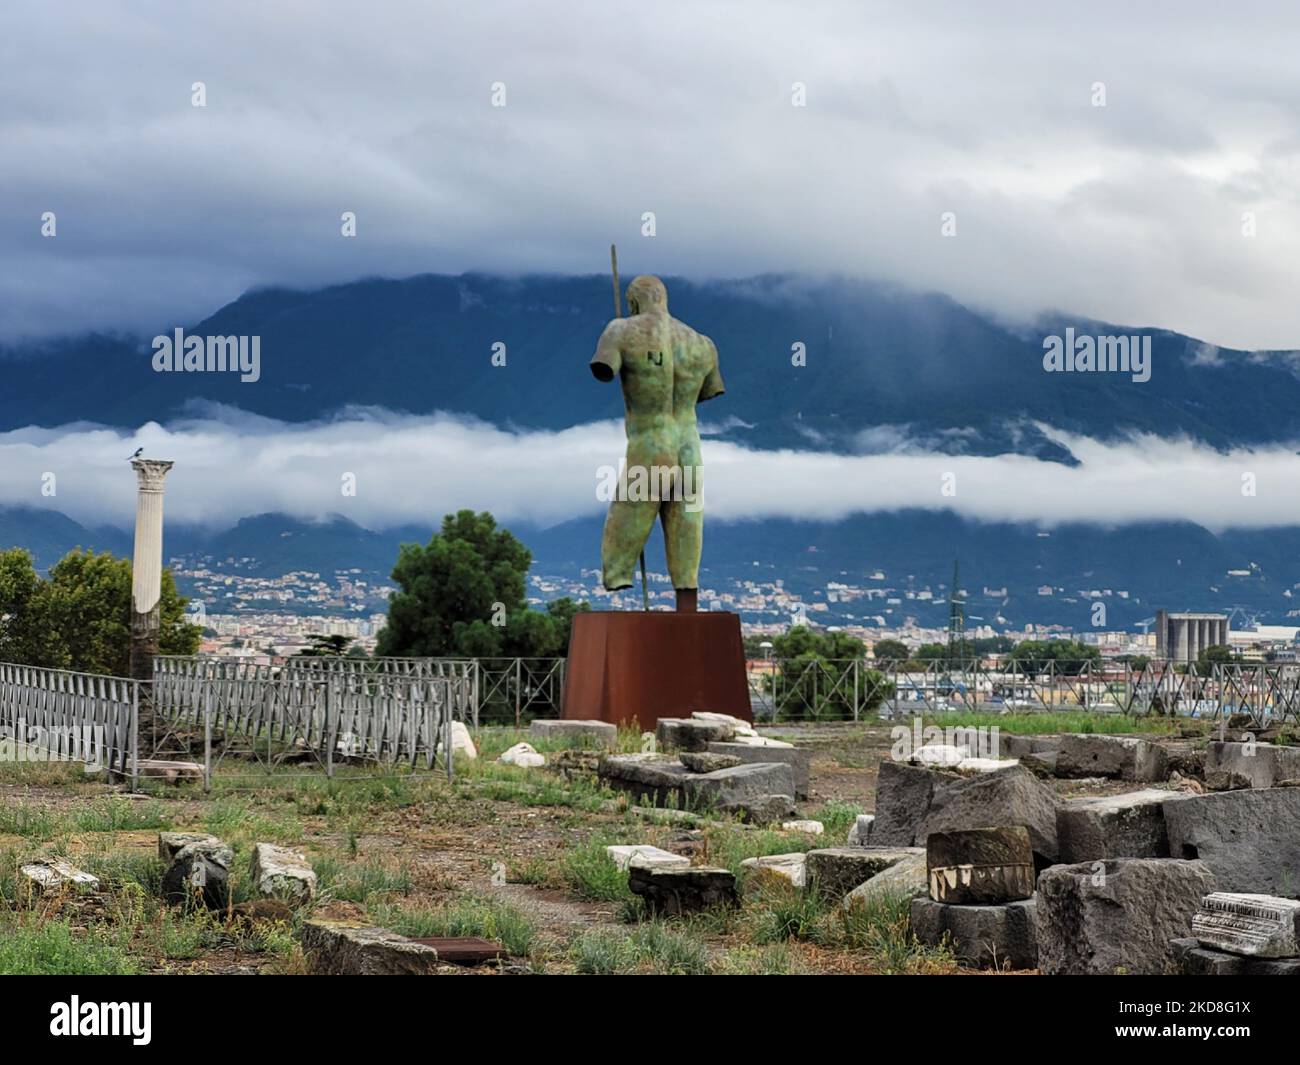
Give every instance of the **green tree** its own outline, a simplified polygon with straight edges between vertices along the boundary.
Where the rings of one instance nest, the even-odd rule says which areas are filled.
[[[530,609],[525,598],[525,580],[532,559],[529,551],[509,530],[499,528],[491,514],[465,510],[445,517],[440,531],[425,545],[403,544],[391,575],[399,589],[390,596],[387,626],[379,634],[376,654],[382,656],[552,657],[565,654],[572,615],[590,608],[567,599],[554,601],[545,612]]]
[[[785,719],[839,720],[853,718],[854,686],[851,674],[855,661],[860,671],[857,694],[860,712],[873,712],[892,692],[892,686],[878,670],[864,668],[864,647],[860,640],[839,632],[817,632],[806,626],[794,626],[786,633],[773,639],[775,658],[779,660],[779,676],[765,678],[766,691],[775,694],[777,717]]]
[[[1026,640],[1018,643],[1012,651],[1011,658],[1021,672],[1038,673],[1046,672],[1051,669],[1058,674],[1077,675],[1085,671],[1089,663],[1096,664],[1102,660],[1099,648],[1066,639],[1057,638],[1043,641]]]
[[[0,555],[0,658],[32,665],[121,676],[128,675],[130,653],[131,561],[103,553],[73,550],[51,568],[47,581],[36,576],[29,553],[16,549]],[[165,654],[194,654],[201,640],[201,628],[185,621],[186,599],[178,594],[171,570],[162,571],[160,610],[160,651]]]
[[[307,637],[311,645],[299,652],[299,657],[343,657],[348,654],[349,645],[353,642],[352,638],[339,634],[326,635],[320,634],[311,634]]]
[[[1216,664],[1224,664],[1239,661],[1239,656],[1228,645],[1211,645],[1204,648],[1198,653],[1197,662],[1198,667],[1206,669]]]
[[[873,648],[873,655],[876,662],[889,667],[900,666],[912,656],[906,644],[899,640],[886,638],[876,641]]]

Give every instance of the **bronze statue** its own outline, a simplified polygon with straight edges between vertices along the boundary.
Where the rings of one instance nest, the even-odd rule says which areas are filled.
[[[669,315],[666,288],[658,277],[637,276],[627,288],[629,317],[613,319],[604,329],[589,368],[597,379],[607,382],[620,377],[625,404],[627,444],[625,463],[604,527],[602,542],[603,585],[611,591],[632,587],[635,565],[657,516],[663,525],[668,568],[677,596],[677,610],[695,611],[703,530],[702,461],[695,405],[724,393],[714,342]]]

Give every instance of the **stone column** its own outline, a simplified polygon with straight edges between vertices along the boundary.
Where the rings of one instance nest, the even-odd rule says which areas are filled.
[[[174,466],[172,461],[136,459],[131,462],[138,478],[132,581],[130,676],[149,685],[152,680],[153,657],[159,652],[161,623],[160,611],[163,535],[163,486],[166,473]],[[139,748],[142,756],[152,752],[155,737],[151,687],[141,689],[139,725]]]

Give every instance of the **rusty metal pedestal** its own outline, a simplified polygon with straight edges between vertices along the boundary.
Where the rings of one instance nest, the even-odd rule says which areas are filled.
[[[752,721],[739,616],[724,612],[608,612],[577,613],[573,619],[566,671],[562,719],[607,721],[618,725],[635,721],[641,730],[653,730],[661,717],[688,717],[693,711],[713,711]]]

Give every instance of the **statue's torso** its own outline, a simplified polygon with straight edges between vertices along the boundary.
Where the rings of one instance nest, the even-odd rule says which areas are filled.
[[[625,404],[629,439],[649,434],[666,446],[699,446],[695,406],[705,379],[715,364],[716,355],[712,342],[685,324],[666,314],[644,314],[625,319],[618,339],[622,364],[620,374]]]

